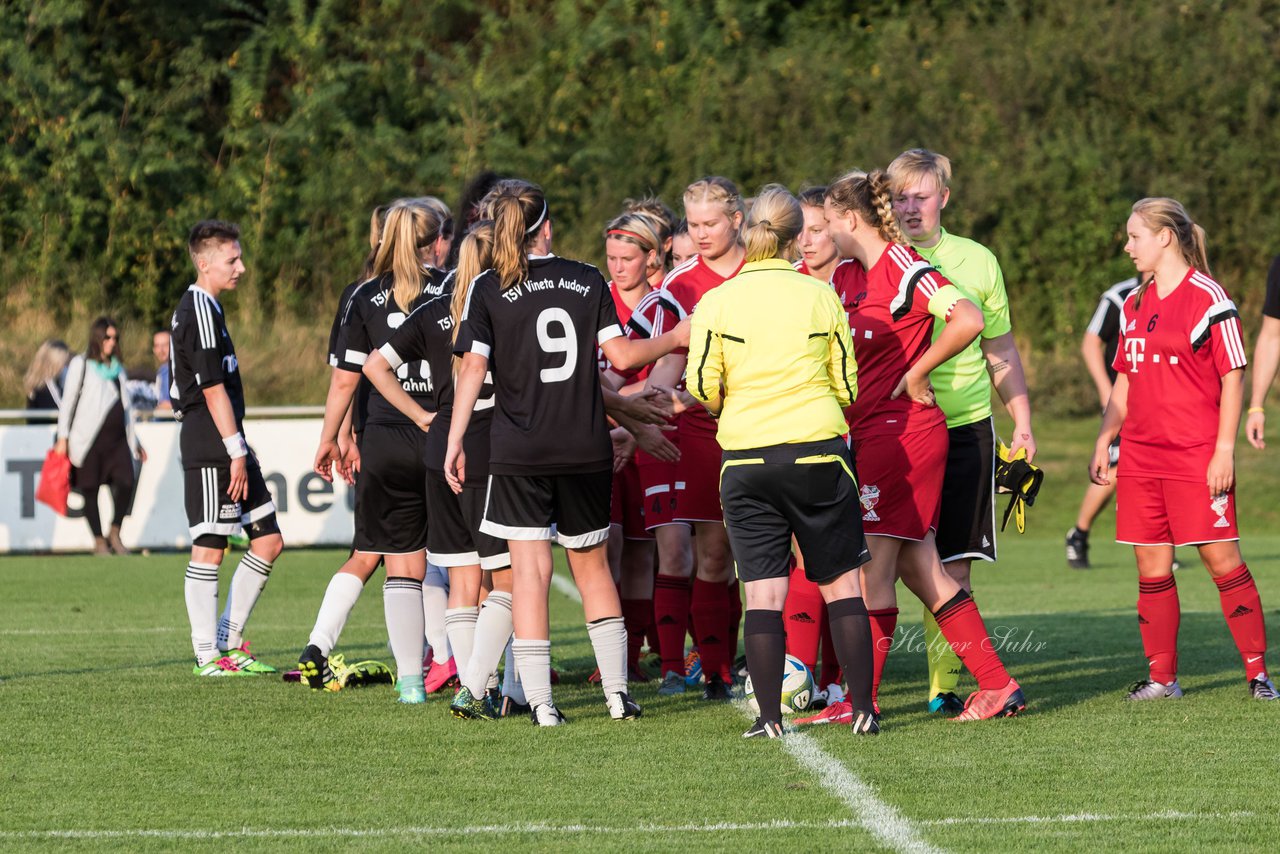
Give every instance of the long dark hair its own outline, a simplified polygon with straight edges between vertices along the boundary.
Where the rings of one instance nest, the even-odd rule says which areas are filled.
[[[106,316],[100,316],[91,324],[85,358],[103,363],[107,361],[103,355],[103,344],[107,336],[108,330],[116,329],[116,344],[114,353],[117,360],[121,351],[121,344],[119,328],[113,319]]]

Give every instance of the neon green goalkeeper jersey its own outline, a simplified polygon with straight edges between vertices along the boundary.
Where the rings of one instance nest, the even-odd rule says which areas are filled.
[[[920,255],[933,265],[982,311],[985,326],[979,339],[933,371],[930,377],[936,396],[936,401],[946,415],[948,428],[970,424],[991,416],[991,388],[979,340],[998,337],[1010,331],[1011,325],[1007,296],[1002,271],[993,253],[976,241],[950,234],[941,228],[939,241],[932,247],[913,246]],[[934,323],[934,341],[941,334],[944,324]]]

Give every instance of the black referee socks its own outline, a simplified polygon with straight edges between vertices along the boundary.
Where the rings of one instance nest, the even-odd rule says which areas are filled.
[[[781,721],[781,691],[786,652],[784,623],[781,610],[747,609],[744,615],[743,639],[748,668],[759,709],[760,718],[765,721]]]
[[[829,624],[837,657],[843,669],[849,689],[847,697],[854,711],[873,712],[874,708],[872,696],[873,668],[873,652],[870,623],[864,600],[860,597],[851,597],[830,602],[827,606]]]

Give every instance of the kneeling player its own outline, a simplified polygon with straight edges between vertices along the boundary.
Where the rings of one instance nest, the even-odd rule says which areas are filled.
[[[201,221],[192,228],[187,246],[197,271],[196,281],[182,297],[171,321],[171,394],[180,423],[180,447],[184,470],[185,502],[193,544],[185,582],[185,596],[196,660],[195,675],[218,676],[277,672],[251,655],[241,635],[283,545],[272,500],[256,458],[248,446],[243,434],[244,396],[234,347],[217,297],[235,287],[244,270],[237,226],[219,221]],[[229,537],[244,528],[251,542],[233,577],[221,619],[217,615],[218,571]]]

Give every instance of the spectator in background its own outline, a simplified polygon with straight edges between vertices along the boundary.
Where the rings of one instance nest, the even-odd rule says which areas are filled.
[[[71,486],[85,497],[84,514],[95,540],[94,555],[128,554],[120,538],[120,528],[131,507],[136,479],[134,457],[145,463],[146,455],[134,434],[132,418],[127,405],[126,374],[119,358],[119,327],[108,317],[99,317],[91,326],[86,354],[73,357],[68,368],[64,400],[59,415],[55,451],[69,457],[72,465]],[[114,514],[109,532],[104,538],[97,500],[101,485],[111,486]]]
[[[1265,403],[1266,397],[1280,367],[1280,254],[1273,259],[1268,272],[1262,320],[1254,350],[1251,394],[1246,423],[1246,435],[1250,443],[1260,450],[1265,448]]]
[[[167,329],[157,330],[153,335],[153,353],[159,366],[155,374],[156,409],[172,411],[172,402],[170,396],[171,377],[170,352],[170,333]]]
[[[31,410],[56,412],[60,409],[63,393],[66,369],[70,356],[69,349],[63,340],[48,339],[39,346],[24,377],[24,389],[26,396],[26,409]],[[43,419],[28,419],[28,423],[48,423]]]

